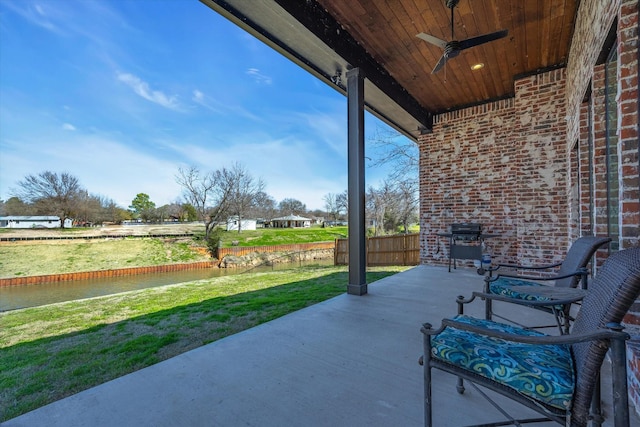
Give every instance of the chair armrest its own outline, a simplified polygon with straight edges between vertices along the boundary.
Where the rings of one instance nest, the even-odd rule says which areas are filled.
[[[482,273],[478,273],[483,275],[485,271],[491,273],[498,270],[503,267],[508,268],[514,269],[537,270],[542,270],[554,268],[558,267],[563,264],[561,262],[559,263],[552,264],[541,266],[524,266],[509,264],[497,264],[483,269]]]
[[[548,345],[567,345],[596,340],[627,340],[631,337],[628,333],[622,332],[620,324],[610,324],[606,326],[609,328],[600,328],[585,333],[561,335],[522,335],[509,333],[460,322],[450,319],[443,319],[440,329],[432,329],[432,325],[428,323],[423,324],[421,331],[425,336],[434,335],[438,334],[448,327],[454,328],[460,330],[464,330],[478,334],[514,342],[529,344]]]
[[[542,266],[526,266],[507,264],[499,264],[496,266],[501,267],[517,269],[536,270],[548,269],[553,268],[560,266],[562,262],[558,262],[560,263],[556,263]]]
[[[573,272],[563,275],[558,275],[550,277],[537,277],[517,275],[507,274],[502,273],[495,276],[487,279],[490,282],[496,281],[501,277],[507,278],[511,278],[525,280],[544,281],[548,281],[566,278],[578,275],[584,276],[588,275],[588,270],[585,268],[581,268]]]
[[[527,300],[496,294],[480,292],[473,292],[473,298],[477,297],[487,299],[517,304],[527,306],[540,306],[544,307],[570,304],[578,302],[584,299],[585,295],[577,295],[572,297],[544,300]],[[464,301],[465,304],[471,301]]]

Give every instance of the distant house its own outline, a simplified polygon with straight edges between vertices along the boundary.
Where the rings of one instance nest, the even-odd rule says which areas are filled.
[[[311,226],[311,219],[295,215],[288,215],[288,216],[276,218],[272,219],[271,223],[274,228],[307,228]]]
[[[325,218],[323,217],[313,216],[311,219],[311,224],[314,224],[319,225],[324,224],[325,220]]]
[[[257,220],[253,219],[242,219],[240,223],[237,216],[232,216],[227,219],[227,225],[226,230],[229,231],[248,230],[257,230]]]
[[[22,229],[39,228],[61,228],[61,219],[56,216],[2,216],[0,219],[0,228],[18,228]],[[72,228],[72,219],[64,219],[64,228]]]

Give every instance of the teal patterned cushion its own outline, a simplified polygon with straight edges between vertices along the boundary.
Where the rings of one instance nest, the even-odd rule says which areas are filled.
[[[439,334],[431,337],[431,345],[432,357],[473,372],[509,387],[522,394],[554,407],[565,410],[569,408],[572,398],[575,380],[573,362],[568,345],[537,345],[507,342],[503,340],[453,328],[448,326]],[[456,321],[514,334],[537,336],[542,334],[512,326],[465,316],[455,316]]]
[[[511,286],[544,286],[538,283],[514,278],[499,277],[495,282],[490,282],[490,293],[519,299],[536,301],[541,300],[549,300],[545,297],[532,295],[525,292],[518,292],[511,289]]]
[[[500,277],[493,282],[490,282],[490,293],[527,301],[545,301],[550,299],[544,296],[534,295],[521,291],[515,291],[510,287],[515,286],[531,286],[533,287],[546,286],[539,283],[520,279]],[[563,308],[561,305],[556,305],[555,309],[562,312]]]

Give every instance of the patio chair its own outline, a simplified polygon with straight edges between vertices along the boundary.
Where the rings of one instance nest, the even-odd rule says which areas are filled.
[[[441,328],[434,330],[428,322],[420,329],[424,335],[424,353],[420,360],[424,367],[425,425],[431,427],[433,410],[431,369],[435,368],[468,380],[484,397],[489,398],[478,386],[482,386],[533,409],[544,416],[536,420],[515,420],[493,401],[492,403],[508,420],[482,426],[513,425],[528,422],[553,421],[573,427],[587,426],[592,398],[599,381],[599,373],[607,351],[611,349],[614,427],[629,427],[629,421],[625,342],[630,336],[623,332],[620,323],[631,306],[640,294],[640,247],[612,254],[605,262],[589,289],[569,335],[550,335],[484,319],[477,319],[460,314],[452,319],[443,319]],[[457,390],[463,394],[464,388]]]
[[[493,309],[492,301],[496,300],[524,305],[553,314],[561,334],[568,332],[572,318],[570,314],[571,304],[580,300],[581,297],[570,298],[566,303],[553,305],[538,304],[537,302],[547,300],[547,296],[537,294],[535,288],[528,289],[528,287],[550,286],[539,282],[551,282],[551,285],[557,288],[576,288],[582,279],[583,289],[587,288],[587,272],[586,267],[595,252],[601,247],[611,241],[610,237],[586,236],[577,239],[572,245],[561,263],[542,266],[522,266],[506,264],[500,264],[489,268],[485,280],[484,292],[474,292],[474,297],[480,297],[485,299],[485,318],[490,320],[495,317],[520,326],[524,325],[495,313]],[[507,268],[534,271],[550,270],[559,267],[556,273],[551,277],[546,278],[500,273],[492,277],[493,272],[497,272],[502,268]],[[544,328],[552,327],[556,325],[539,325],[528,328]]]

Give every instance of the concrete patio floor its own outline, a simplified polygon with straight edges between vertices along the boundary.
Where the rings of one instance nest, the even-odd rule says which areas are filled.
[[[428,321],[439,327],[440,319],[456,314],[455,296],[482,289],[482,278],[470,269],[459,269],[448,273],[446,268],[421,266],[368,285],[369,293],[364,296],[343,295],[226,338],[56,402],[3,423],[5,427],[26,426],[119,426],[351,426],[423,426],[423,395],[422,368],[416,363],[422,351],[421,324]],[[462,396],[455,391],[455,377],[434,370],[435,425],[445,427],[500,420],[502,416],[471,388]],[[515,310],[523,321],[541,316],[538,312],[507,305],[504,310]],[[534,412],[515,404],[507,404],[513,415],[523,416]],[[467,313],[481,317],[483,303],[479,302]],[[603,392],[605,413],[611,413],[606,386]],[[632,425],[640,425],[638,418],[632,413]]]

